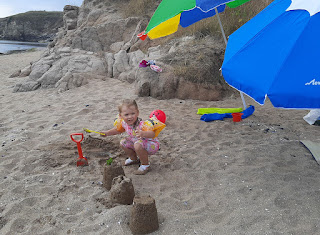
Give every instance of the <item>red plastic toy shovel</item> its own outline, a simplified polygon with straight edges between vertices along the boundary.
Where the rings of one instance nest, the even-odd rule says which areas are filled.
[[[70,136],[72,140],[73,141],[77,143],[78,153],[79,153],[79,157],[76,164],[78,166],[86,166],[88,165],[88,161],[86,157],[83,157],[83,155],[80,142],[82,141],[84,137],[83,133],[74,133],[70,135]],[[74,139],[73,135],[74,136],[81,136],[81,139],[79,140]]]

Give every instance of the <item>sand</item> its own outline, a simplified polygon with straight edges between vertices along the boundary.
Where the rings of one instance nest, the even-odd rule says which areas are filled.
[[[22,93],[12,93],[13,85],[27,78],[8,78],[12,73],[39,59],[41,51],[0,56],[1,101],[0,130],[1,157],[0,170],[0,234],[105,234],[112,235],[131,234],[129,226],[131,205],[114,205],[109,201],[110,193],[102,185],[104,163],[110,156],[117,160],[124,160],[125,156],[119,148],[120,136],[102,138],[94,133],[85,133],[85,138],[81,143],[82,149],[89,162],[89,167],[75,167],[78,156],[76,143],[71,141],[70,134],[80,132],[85,128],[98,131],[110,129],[117,112],[117,105],[123,98],[135,98],[139,104],[141,117],[145,120],[154,109],[162,109],[167,115],[167,127],[160,133],[161,150],[150,158],[152,170],[145,176],[134,175],[137,166],[129,166],[124,169],[127,177],[132,179],[136,195],[141,196],[149,195],[155,199],[159,220],[159,230],[151,234],[160,235],[189,234],[320,234],[320,168],[309,151],[301,144],[299,140],[311,140],[320,142],[319,127],[310,125],[302,119],[309,111],[274,109],[270,103],[260,106],[247,97],[247,103],[255,106],[256,110],[253,115],[239,123],[233,123],[231,119],[206,123],[200,120],[197,109],[208,107],[233,108],[243,106],[239,97],[216,102],[187,100],[159,100],[148,97],[136,97],[132,85],[113,79],[103,80],[91,79],[87,85],[61,93],[54,89],[44,89]]]

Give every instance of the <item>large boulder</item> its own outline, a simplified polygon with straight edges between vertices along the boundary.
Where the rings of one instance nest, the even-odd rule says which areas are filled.
[[[58,50],[48,54],[32,65],[32,71],[27,79],[24,83],[15,85],[14,92],[33,90],[41,88],[58,88],[60,92],[87,84],[89,79],[96,78],[105,78],[106,70],[106,66],[105,61],[98,56],[91,52],[72,50],[69,48],[61,48]],[[29,84],[38,84],[32,86]]]

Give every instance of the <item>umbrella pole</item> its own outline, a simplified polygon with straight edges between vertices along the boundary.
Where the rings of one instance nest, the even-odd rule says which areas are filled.
[[[216,6],[215,11],[215,12],[217,16],[220,27],[224,40],[224,41],[227,46],[227,41],[225,33],[221,22],[220,17]],[[245,100],[243,93],[243,92],[240,91],[240,95],[243,103],[244,109],[248,109],[247,108]]]
[[[220,29],[221,29],[225,44],[227,45],[227,41],[225,33],[221,22],[217,8],[215,8],[215,12],[217,16],[220,27]]]
[[[243,103],[244,109],[248,109],[247,108],[245,100],[243,93],[243,92],[240,91],[240,95]]]

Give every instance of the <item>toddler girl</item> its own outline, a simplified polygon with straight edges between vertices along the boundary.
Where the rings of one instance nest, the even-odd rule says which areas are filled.
[[[103,132],[105,135],[100,136],[107,136],[119,134],[126,131],[129,136],[121,140],[120,144],[123,149],[128,156],[124,163],[125,166],[142,163],[138,169],[135,174],[139,175],[143,175],[147,173],[150,168],[148,156],[154,154],[158,151],[160,146],[159,141],[156,137],[159,133],[159,132],[166,126],[155,118],[155,121],[162,124],[160,128],[155,128],[154,121],[151,120],[144,122],[139,118],[139,112],[137,104],[135,100],[124,100],[118,108],[119,114],[117,119],[115,120],[113,129]]]

